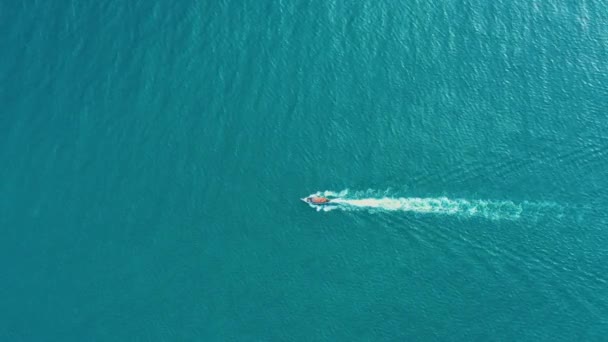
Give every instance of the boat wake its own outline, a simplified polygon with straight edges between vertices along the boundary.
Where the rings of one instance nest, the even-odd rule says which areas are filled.
[[[494,220],[516,220],[527,214],[538,217],[539,212],[548,209],[561,211],[559,205],[549,202],[526,202],[517,203],[510,201],[498,200],[460,199],[453,199],[446,197],[427,198],[411,197],[390,197],[386,192],[382,193],[371,190],[364,192],[357,192],[351,193],[348,189],[340,192],[322,191],[310,195],[328,197],[331,201],[331,205],[309,205],[319,211],[343,210],[348,211],[391,212],[399,211],[426,214],[450,215],[462,217],[479,217]]]

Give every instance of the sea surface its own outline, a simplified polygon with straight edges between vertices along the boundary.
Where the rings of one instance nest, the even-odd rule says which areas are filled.
[[[404,1],[382,0],[283,0],[83,1],[1,0],[0,15],[0,341],[602,341],[608,334],[608,6],[601,0],[474,0]],[[332,198],[332,206],[311,207],[299,198],[320,193]]]

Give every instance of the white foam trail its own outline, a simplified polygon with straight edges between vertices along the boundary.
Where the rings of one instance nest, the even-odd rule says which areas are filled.
[[[446,197],[434,198],[386,198],[379,198],[345,199],[339,198],[332,200],[346,208],[344,209],[366,209],[390,211],[397,211],[438,214],[468,216],[478,216],[493,219],[516,219],[520,217],[522,211],[522,207],[510,201],[488,201],[480,200],[450,199]]]
[[[464,217],[481,217],[494,220],[504,219],[515,220],[520,218],[528,209],[531,213],[537,213],[542,208],[557,207],[551,203],[541,203],[523,202],[518,204],[512,201],[486,200],[452,199],[445,197],[429,198],[407,197],[399,197],[373,196],[376,191],[368,191],[362,194],[360,193],[349,196],[347,189],[340,192],[327,191],[319,192],[312,195],[330,197],[332,205],[321,206],[310,205],[318,211],[330,211],[335,209],[348,210],[365,210],[373,212],[392,211],[411,212],[429,214],[454,215]]]

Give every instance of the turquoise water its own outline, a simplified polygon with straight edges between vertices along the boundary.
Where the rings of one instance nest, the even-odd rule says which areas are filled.
[[[608,332],[608,179],[608,28],[608,8],[600,1],[340,1],[103,1],[0,1],[0,257],[2,268],[0,340],[6,341],[132,341],[187,340],[218,341],[603,340]],[[318,211],[299,200],[313,192],[331,195],[337,204]]]

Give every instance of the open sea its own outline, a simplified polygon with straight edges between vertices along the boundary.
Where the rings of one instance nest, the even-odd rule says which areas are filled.
[[[0,0],[0,341],[606,341],[608,327],[608,6],[601,0],[408,0],[216,0],[151,1]],[[299,200],[313,193],[331,197],[333,204],[317,208]]]

